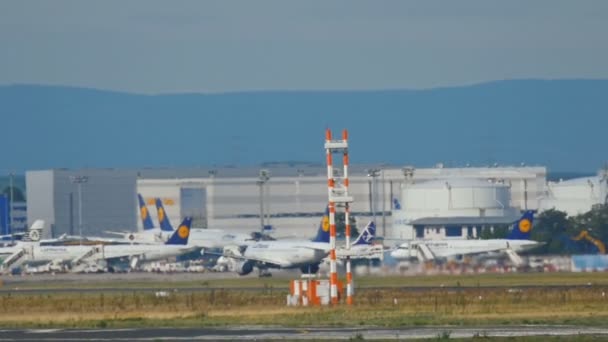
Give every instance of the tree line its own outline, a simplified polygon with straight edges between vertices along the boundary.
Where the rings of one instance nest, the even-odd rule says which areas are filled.
[[[587,253],[591,254],[600,252],[599,247],[588,239],[583,238],[578,241],[574,239],[581,236],[581,232],[586,231],[589,236],[605,244],[608,244],[608,205],[603,204],[594,206],[591,210],[586,213],[574,216],[568,216],[565,212],[553,209],[548,210],[536,215],[531,234],[531,239],[544,244],[529,252],[532,254],[576,254]],[[510,227],[502,226],[494,229],[493,233],[486,229],[481,235],[481,238],[504,238],[508,233]]]

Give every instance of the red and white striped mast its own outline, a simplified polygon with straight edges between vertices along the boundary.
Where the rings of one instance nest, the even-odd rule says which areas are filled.
[[[342,140],[332,140],[332,134],[330,129],[327,129],[325,145],[327,161],[328,191],[329,214],[330,236],[330,295],[332,304],[337,304],[339,300],[338,295],[338,283],[336,253],[336,224],[335,216],[337,205],[345,208],[346,232],[345,231],[347,255],[350,249],[350,234],[349,211],[349,205],[354,199],[348,195],[348,134],[347,130],[343,130]],[[333,161],[332,154],[343,152],[343,178],[336,178],[334,175]],[[352,305],[352,276],[350,264],[350,257],[347,256],[347,303]]]
[[[346,301],[349,306],[353,303],[353,288],[351,266],[350,250],[351,244],[350,207],[350,203],[346,202],[344,207],[345,213],[345,231],[346,257],[346,280],[347,278],[346,287]],[[343,151],[343,185],[345,194],[348,195],[349,182],[348,173],[349,160],[348,149],[348,132],[345,128],[343,131],[342,138],[347,146]]]

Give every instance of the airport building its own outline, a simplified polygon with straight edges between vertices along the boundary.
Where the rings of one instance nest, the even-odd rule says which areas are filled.
[[[400,239],[440,239],[449,238],[462,239],[479,237],[481,229],[513,223],[520,215],[520,210],[512,206],[511,195],[508,186],[502,181],[465,179],[444,179],[425,181],[408,185],[404,187],[402,195],[402,208],[393,212],[393,225],[390,237]]]
[[[570,216],[582,214],[587,212],[595,206],[608,203],[608,172],[602,169],[597,176],[577,178],[568,180],[560,180],[556,182],[548,182],[544,196],[540,200],[540,210],[556,209],[565,212]]]
[[[26,230],[27,214],[27,207],[25,202],[18,201],[20,202],[13,201],[11,206],[10,196],[2,195],[0,197],[0,235],[8,235],[12,233],[22,232]]]
[[[45,229],[43,233],[43,238],[52,236],[57,237],[63,234],[74,235],[97,236],[102,235],[106,231],[132,231],[136,225],[137,200],[135,196],[137,172],[128,170],[100,169],[91,169],[73,170],[58,169],[54,170],[30,171],[26,172],[26,189],[28,208],[27,215],[29,224],[40,218],[45,221]]]
[[[539,208],[538,198],[543,194],[546,180],[546,167],[501,167],[479,168],[444,168],[440,165],[435,168],[423,169],[403,168],[405,182],[402,183],[400,210],[393,211],[393,224],[386,237],[398,240],[414,239],[477,238],[482,230],[510,224],[519,218],[521,212],[525,210],[535,210]]]
[[[2,194],[0,194],[0,235],[7,235],[13,233],[17,233],[24,232],[27,227],[27,205],[24,192],[25,186],[25,182],[24,177],[17,176],[9,174],[7,177],[0,177],[0,189],[2,190]]]
[[[238,168],[142,169],[131,170],[119,169],[47,170],[26,172],[26,184],[28,203],[28,222],[43,218],[53,236],[68,234],[103,235],[105,231],[135,231],[141,226],[138,217],[136,194],[141,192],[154,214],[153,201],[157,197],[163,201],[168,216],[174,226],[186,215],[194,216],[194,226],[225,229],[236,232],[259,231],[263,225],[273,225],[276,236],[313,236],[327,201],[327,173],[325,165],[297,164],[293,165],[271,164],[262,167]],[[349,192],[356,199],[351,209],[359,227],[363,227],[371,218],[376,220],[379,235],[389,238],[404,238],[409,233],[402,227],[393,227],[393,219],[413,221],[418,228],[410,227],[409,234],[414,235],[420,225],[434,230],[436,237],[455,234],[454,223],[466,231],[461,236],[468,236],[469,227],[476,227],[498,217],[503,222],[510,221],[521,209],[539,209],[538,199],[543,195],[547,169],[540,167],[445,168],[441,166],[420,169],[361,165],[351,165],[349,171],[350,185]],[[412,212],[406,216],[391,216],[393,199],[398,199],[403,208],[400,212]],[[446,222],[447,218],[459,221]]]

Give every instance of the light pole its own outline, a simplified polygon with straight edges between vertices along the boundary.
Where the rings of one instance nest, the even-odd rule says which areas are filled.
[[[13,180],[14,174],[15,173],[11,172],[9,173],[10,179],[10,191],[9,212],[9,222],[8,233],[11,234],[13,233],[13,202],[14,196],[13,187],[14,185]]]
[[[265,185],[268,181],[270,178],[270,174],[268,170],[262,169],[259,173],[259,179],[256,183],[260,188],[259,187],[259,192],[260,210],[261,230],[262,234],[264,232],[265,224],[265,211],[264,200],[265,202],[264,189]]]
[[[386,229],[386,198],[385,181],[385,177],[384,170],[381,170],[381,183],[382,189],[381,193],[382,197],[382,227],[383,237],[386,237],[386,233],[385,235]]]
[[[78,203],[79,215],[78,213],[79,219],[79,232],[81,244],[82,244],[82,184],[87,183],[88,181],[88,177],[86,176],[77,175],[73,176],[70,176],[70,180],[73,184],[77,184],[78,192]]]
[[[369,169],[368,172],[367,176],[372,178],[371,188],[370,201],[370,205],[372,213],[373,220],[375,223],[376,219],[376,203],[377,199],[376,192],[377,188],[376,181],[377,176],[379,175],[380,169],[375,168],[373,169]]]
[[[214,218],[215,214],[215,208],[214,204],[215,194],[216,178],[218,174],[218,169],[212,169],[208,171],[209,179],[209,184],[207,187],[207,198],[212,200],[206,201],[206,205],[204,213],[204,218],[201,218],[203,224],[202,227],[209,228],[209,221]]]
[[[296,184],[296,197],[295,195],[296,201],[296,208],[297,212],[301,212],[301,188],[302,178],[304,175],[304,170],[302,169],[297,169],[297,176],[298,176],[297,180],[295,184]]]

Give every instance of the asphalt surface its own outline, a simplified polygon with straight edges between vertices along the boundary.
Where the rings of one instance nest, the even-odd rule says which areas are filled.
[[[527,325],[525,326],[497,327],[447,327],[443,326],[387,329],[383,328],[287,328],[265,327],[209,328],[176,329],[168,328],[116,329],[39,329],[17,330],[0,330],[0,341],[106,341],[110,340],[119,341],[147,341],[212,340],[278,340],[282,339],[303,340],[376,339],[417,339],[445,337],[456,338],[487,337],[553,336],[571,336],[588,335],[608,337],[608,328],[564,326]]]

